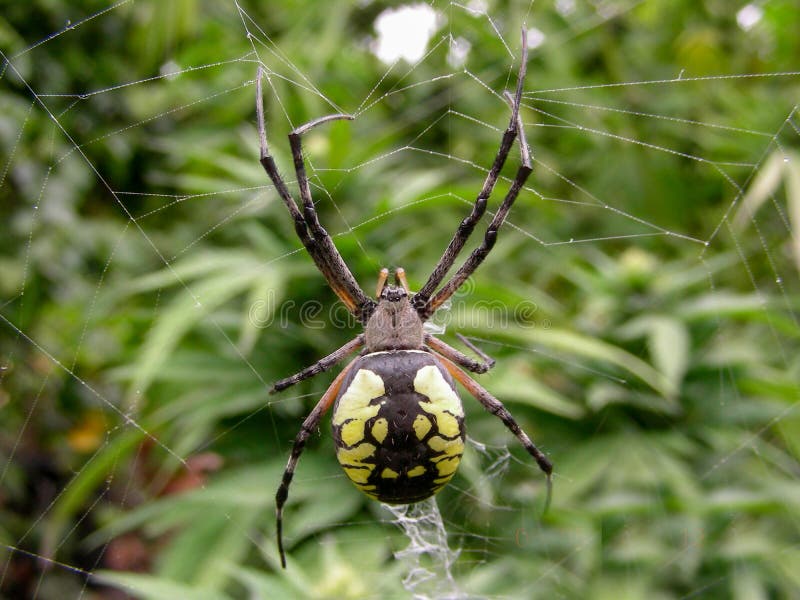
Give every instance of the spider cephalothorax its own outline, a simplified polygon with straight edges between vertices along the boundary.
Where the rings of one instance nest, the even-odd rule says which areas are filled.
[[[456,381],[511,430],[548,476],[548,487],[553,465],[524,433],[504,405],[461,369],[484,374],[495,362],[462,336],[458,338],[482,359],[476,361],[424,331],[424,322],[465,283],[491,250],[507,214],[533,168],[519,113],[527,61],[526,35],[523,30],[521,62],[515,94],[503,93],[511,107],[511,118],[501,140],[500,147],[470,214],[464,218],[426,283],[415,293],[410,292],[403,269],[395,269],[395,284],[388,284],[389,270],[381,269],[375,301],[363,292],[317,217],[304,164],[301,136],[311,128],[332,120],[353,118],[346,114],[334,114],[304,124],[288,134],[302,203],[302,212],[285,184],[268,149],[264,121],[260,70],[257,79],[257,113],[263,166],[293,218],[297,235],[334,292],[364,327],[364,332],[337,350],[302,371],[273,385],[273,393],[324,371],[359,349],[361,353],[340,372],[301,426],[276,496],[277,539],[282,566],[286,566],[282,538],[282,513],[295,468],[307,440],[329,408],[333,406],[332,426],[338,459],[349,479],[364,493],[383,502],[401,504],[420,501],[438,492],[455,473],[465,445],[464,413],[455,386]],[[448,281],[441,285],[487,206],[487,202],[512,147],[518,138],[522,160],[512,184],[485,232],[483,240]]]
[[[385,280],[388,272],[385,268],[381,273],[378,294],[379,301],[369,316],[365,326],[365,348],[371,352],[389,350],[416,350],[422,348],[424,339],[423,320],[412,305],[402,269],[396,270],[396,275],[403,283],[402,287],[385,285]]]

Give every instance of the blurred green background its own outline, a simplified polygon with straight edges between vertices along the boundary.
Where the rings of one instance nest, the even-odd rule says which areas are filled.
[[[800,141],[798,130],[800,4],[795,1],[732,2],[726,0],[431,3],[440,20],[421,62],[383,65],[371,51],[378,14],[399,3],[274,2],[178,0],[109,3],[45,1],[1,3],[0,144],[0,592],[3,598],[405,598],[409,564],[392,556],[409,543],[384,510],[351,487],[335,461],[327,420],[300,461],[285,518],[290,569],[280,571],[274,546],[274,493],[300,423],[334,376],[335,370],[273,397],[268,386],[337,348],[356,333],[294,236],[289,217],[258,163],[253,80],[259,61],[269,72],[265,93],[271,147],[291,186],[287,131],[308,120],[342,109],[358,118],[317,129],[305,140],[320,215],[364,290],[372,291],[379,267],[405,266],[413,289],[423,283],[482,183],[509,115],[500,93],[515,83],[521,23],[533,29],[523,118],[537,164],[494,251],[449,310],[437,315],[451,344],[460,330],[497,359],[497,367],[479,381],[502,400],[556,465],[554,503],[542,518],[543,477],[502,424],[464,396],[471,445],[457,478],[438,497],[449,545],[457,554],[448,588],[468,597],[539,598],[800,598],[800,416],[799,303]],[[450,39],[470,48],[463,66],[453,61]],[[440,595],[443,572],[437,583],[418,586],[420,597]],[[499,183],[490,211],[509,185]]]

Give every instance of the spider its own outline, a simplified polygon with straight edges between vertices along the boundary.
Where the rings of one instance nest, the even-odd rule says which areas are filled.
[[[523,29],[521,62],[515,94],[503,92],[511,108],[511,117],[494,160],[470,214],[462,220],[450,242],[425,284],[415,293],[410,292],[403,268],[394,269],[395,285],[389,283],[389,269],[380,270],[375,301],[363,292],[316,214],[304,161],[301,137],[312,128],[333,120],[354,118],[348,114],[334,114],[316,119],[296,128],[288,135],[302,203],[302,212],[285,183],[268,148],[264,118],[261,67],[256,78],[257,112],[261,163],[291,215],[297,235],[333,291],[364,327],[363,333],[309,367],[274,384],[272,394],[329,369],[357,350],[361,352],[340,372],[303,423],[297,435],[276,496],[276,537],[282,568],[287,567],[282,535],[283,509],[298,460],[310,435],[317,429],[324,414],[333,406],[332,426],[337,458],[351,483],[370,497],[393,505],[419,502],[438,492],[454,475],[463,452],[465,439],[464,412],[454,384],[458,382],[516,436],[546,475],[550,498],[552,463],[532,442],[502,403],[464,372],[486,373],[495,361],[462,336],[458,338],[482,360],[473,359],[424,331],[423,325],[440,305],[453,295],[484,260],[495,243],[500,228],[532,169],[530,153],[524,134],[520,106],[527,61],[527,41]],[[521,164],[507,194],[487,228],[483,240],[445,284],[440,286],[482,215],[515,140],[519,140]]]

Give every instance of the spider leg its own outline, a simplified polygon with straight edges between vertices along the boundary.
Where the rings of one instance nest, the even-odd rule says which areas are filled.
[[[319,125],[330,121],[343,119],[352,120],[353,116],[345,114],[333,114],[313,120],[293,130],[289,135],[289,140],[303,206],[304,217],[312,236],[319,246],[320,253],[332,270],[337,286],[344,290],[351,299],[352,306],[348,306],[352,312],[361,318],[365,317],[363,309],[374,306],[374,301],[367,297],[356,281],[328,233],[321,225],[312,199],[309,180],[307,175],[303,156],[302,135],[311,129]]]
[[[424,318],[429,317],[438,307],[455,293],[480,265],[489,253],[495,244],[499,230],[518,195],[532,171],[532,166],[529,148],[525,137],[522,120],[518,112],[522,89],[519,85],[515,98],[510,98],[510,93],[506,97],[513,103],[517,126],[522,163],[519,167],[514,180],[504,199],[487,228],[483,241],[470,255],[456,273],[428,302],[420,311]]]
[[[483,359],[482,361],[477,361],[469,357],[450,345],[427,333],[424,337],[424,341],[427,346],[437,353],[449,359],[460,366],[474,373],[484,373],[491,369],[494,365],[495,361],[463,336],[459,334],[456,335],[460,340]]]
[[[309,225],[297,205],[280,173],[268,147],[263,106],[262,78],[263,72],[259,66],[256,81],[256,90],[257,100],[256,104],[260,146],[260,162],[271,180],[292,217],[296,233],[317,267],[326,279],[329,285],[349,310],[363,320],[365,312],[369,312],[373,302],[364,295],[327,234],[322,230],[325,237],[321,240],[309,233]],[[315,125],[339,117],[338,114],[312,122],[293,131],[298,136]],[[308,182],[306,178],[304,187],[308,192]],[[315,224],[319,224],[314,212]],[[301,196],[304,188],[301,182]]]
[[[526,450],[536,461],[540,469],[547,475],[547,498],[545,507],[549,506],[552,495],[552,477],[553,466],[549,459],[540,451],[520,427],[510,413],[501,402],[459,368],[455,363],[445,356],[437,355],[447,371],[474,397],[491,413],[499,418],[504,424],[517,438],[522,444]]]
[[[347,374],[355,363],[351,362],[335,379],[317,404],[304,421],[294,443],[293,448],[276,495],[276,537],[282,567],[287,568],[282,536],[283,507],[288,497],[288,493],[297,463],[304,449],[307,440],[318,427],[321,419],[333,403],[338,393],[342,383]]]
[[[270,390],[271,394],[278,392],[325,371],[339,362],[349,354],[354,351],[363,346],[365,342],[365,334],[362,333],[338,349],[301,371],[291,376],[276,382]]]
[[[476,199],[471,213],[463,219],[445,251],[426,282],[415,295],[413,299],[415,308],[422,311],[425,307],[433,293],[442,281],[453,264],[478,222],[485,212],[488,200],[494,188],[520,128],[518,116],[521,93],[526,73],[527,57],[527,37],[523,30],[522,41],[522,52],[521,63],[517,83],[517,93],[515,99],[511,106],[512,114],[508,125],[501,140],[500,146],[482,187]]]
[[[495,360],[474,344],[470,340],[460,333],[456,333],[456,337],[470,349],[483,359],[484,362],[489,365],[489,369],[495,364]]]

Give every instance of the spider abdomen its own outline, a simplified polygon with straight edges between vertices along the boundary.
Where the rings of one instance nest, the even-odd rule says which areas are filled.
[[[357,359],[343,382],[334,406],[332,423],[337,457],[349,479],[367,495],[386,503],[403,504],[420,501],[436,493],[451,479],[457,468],[463,451],[465,434],[463,409],[452,378],[435,356],[428,352],[413,350],[392,350],[372,353]]]

